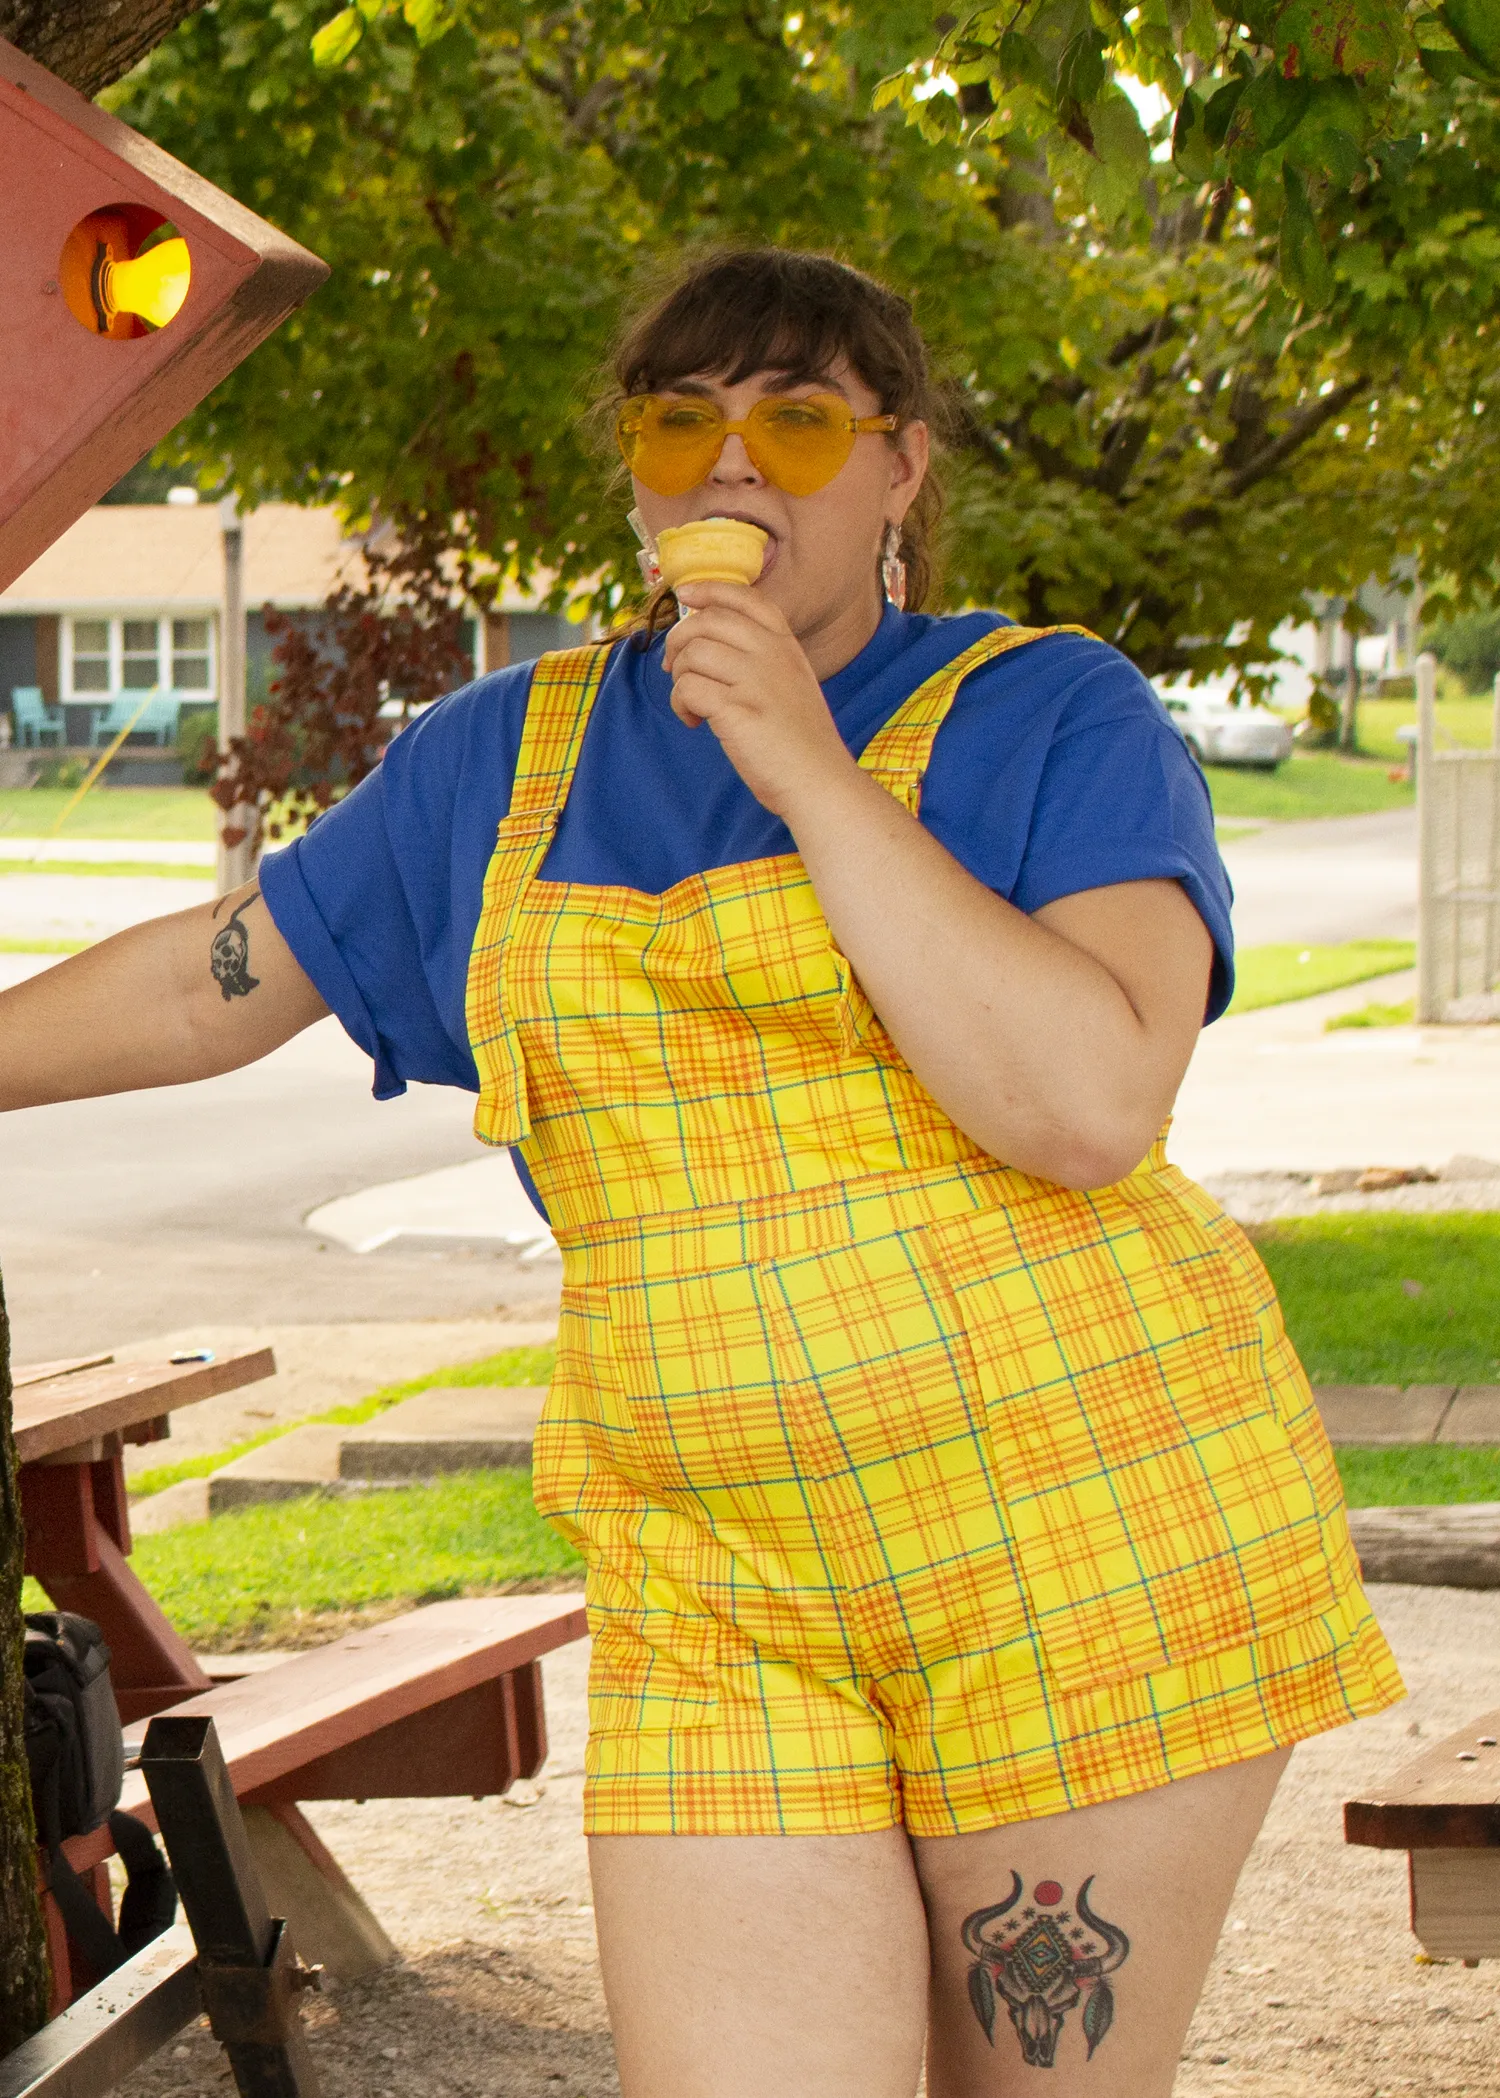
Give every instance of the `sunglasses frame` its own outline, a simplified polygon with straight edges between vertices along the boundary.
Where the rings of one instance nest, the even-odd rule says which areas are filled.
[[[706,479],[721,455],[724,443],[730,435],[740,435],[754,468],[773,485],[792,495],[815,493],[836,477],[852,452],[852,438],[860,434],[891,433],[900,427],[900,416],[894,412],[861,418],[847,412],[832,423],[833,429],[851,436],[851,445],[826,478],[800,491],[787,488],[762,457],[757,456],[755,418],[761,409],[782,406],[833,402],[842,410],[848,407],[841,397],[830,392],[810,395],[767,395],[755,403],[747,417],[727,419],[714,403],[699,396],[652,393],[630,396],[621,406],[616,419],[616,440],[627,465],[648,489],[653,486],[636,469],[630,442],[636,431],[627,432],[626,421],[633,411],[641,419],[653,403],[679,400],[701,406],[719,419],[718,441],[701,474],[685,488],[653,489],[654,493],[670,496],[683,494]]]

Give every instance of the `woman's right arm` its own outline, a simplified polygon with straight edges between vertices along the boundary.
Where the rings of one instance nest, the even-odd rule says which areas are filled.
[[[273,922],[253,882],[214,903],[150,920],[64,961],[0,995],[0,1111],[216,1076],[262,1057],[326,1014],[328,1009]]]

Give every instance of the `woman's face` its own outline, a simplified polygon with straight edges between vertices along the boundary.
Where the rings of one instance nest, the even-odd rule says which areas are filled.
[[[736,517],[758,525],[770,535],[758,590],[779,608],[803,644],[863,627],[849,654],[864,645],[880,616],[879,556],[889,523],[900,523],[917,493],[928,463],[927,425],[914,421],[892,435],[865,433],[856,437],[850,457],[832,480],[810,495],[792,497],[764,477],[751,462],[740,434],[730,434],[706,479],[683,495],[664,498],[635,481],[636,505],[651,532],[712,516]],[[727,421],[741,420],[762,396],[837,392],[857,418],[879,415],[882,404],[842,360],[822,377],[793,384],[776,372],[762,372],[732,386],[711,375],[693,376],[661,390],[665,397],[689,395],[714,401]]]

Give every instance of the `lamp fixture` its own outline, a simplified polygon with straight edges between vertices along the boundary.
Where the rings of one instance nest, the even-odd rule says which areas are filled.
[[[79,222],[67,237],[59,262],[59,282],[70,312],[91,333],[116,340],[129,339],[168,325],[179,313],[187,297],[193,271],[187,241],[175,235],[150,246],[145,245],[166,222],[160,219],[143,228],[139,209],[128,207],[93,212]]]

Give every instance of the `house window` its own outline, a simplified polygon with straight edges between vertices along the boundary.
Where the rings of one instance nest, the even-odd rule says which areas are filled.
[[[210,622],[205,618],[172,621],[171,687],[177,692],[207,694],[212,690],[211,670]]]
[[[70,623],[72,640],[70,691],[80,695],[107,694],[112,690],[111,669],[111,623],[103,620],[77,620]]]
[[[211,618],[123,617],[107,618],[68,618],[63,621],[63,697],[92,699],[160,691],[209,701],[215,693],[214,628]]]

